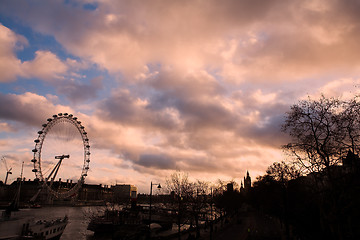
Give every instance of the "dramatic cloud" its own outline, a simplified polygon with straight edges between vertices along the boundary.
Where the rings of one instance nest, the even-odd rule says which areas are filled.
[[[173,1],[169,2],[157,1],[139,1],[123,2],[101,1],[96,10],[91,11],[58,1],[45,4],[38,4],[35,9],[27,1],[22,4],[8,3],[3,9],[4,14],[14,14],[21,15],[23,20],[28,22],[37,30],[45,34],[51,34],[72,53],[91,60],[111,71],[119,71],[133,75],[142,70],[144,65],[159,62],[168,66],[177,66],[184,70],[221,67],[220,74],[236,82],[248,80],[266,81],[272,79],[286,80],[322,75],[324,70],[329,74],[358,70],[348,63],[358,62],[356,54],[358,48],[359,30],[358,16],[354,10],[360,8],[355,0],[349,2],[337,1],[293,1],[285,3],[281,1],[237,1],[227,0],[220,5],[215,1]],[[64,27],[59,27],[60,21]]]
[[[58,78],[67,71],[67,66],[52,53],[48,51],[36,51],[34,60],[22,62],[16,56],[14,51],[22,48],[22,46],[27,44],[27,41],[24,37],[17,35],[9,29],[0,24],[0,45],[1,43],[0,54],[1,62],[0,67],[1,73],[0,77],[0,81],[3,82],[11,81],[15,80],[17,76],[23,76],[29,78],[39,78],[45,80],[49,80],[53,79]]]
[[[58,86],[58,91],[59,93],[64,95],[70,100],[75,103],[80,102],[91,99],[95,99],[97,95],[97,92],[103,88],[102,83],[102,77],[97,77],[90,80],[90,84],[79,83],[72,81],[64,81],[57,84]]]
[[[25,62],[21,65],[24,72],[23,75],[30,77],[38,78],[46,80],[50,80],[62,77],[60,76],[67,72],[67,66],[59,59],[52,53],[48,51],[37,51],[35,54],[35,60]]]
[[[27,44],[26,39],[14,33],[9,29],[0,24],[0,82],[6,82],[15,80],[17,75],[21,75],[21,70],[20,68],[21,62],[16,56],[14,52],[15,48],[21,48],[22,45]]]
[[[0,93],[0,102],[2,103],[0,106],[0,118],[2,119],[14,121],[28,125],[33,126],[40,126],[49,117],[58,112],[72,112],[70,107],[62,106],[58,106],[54,105],[44,97],[37,95],[33,93],[28,92],[22,95],[9,94],[5,95]]]
[[[1,2],[0,16],[0,114],[1,148],[8,152],[16,148],[16,144],[8,144],[2,140],[7,138],[16,143],[18,129],[33,128],[55,113],[64,111],[75,113],[81,118],[90,136],[94,157],[93,170],[89,174],[89,182],[101,182],[132,181],[146,191],[150,179],[162,180],[174,170],[188,171],[195,177],[210,179],[219,177],[240,179],[248,168],[253,175],[260,174],[273,162],[284,160],[279,147],[287,142],[287,136],[280,131],[284,115],[291,105],[300,99],[321,95],[350,98],[359,93],[360,47],[360,6],[358,1],[296,0],[292,1],[226,0],[220,3],[214,0],[134,1],[85,0],[73,1],[6,1]],[[26,149],[23,141],[18,149]]]

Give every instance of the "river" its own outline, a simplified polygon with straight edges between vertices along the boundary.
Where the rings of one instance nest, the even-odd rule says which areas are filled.
[[[64,218],[66,214],[69,218],[69,222],[60,240],[86,240],[94,240],[96,239],[93,235],[92,231],[87,230],[87,227],[90,220],[90,215],[97,215],[101,213],[106,207],[90,206],[86,207],[45,207],[34,209],[21,209],[17,212],[14,212],[14,215],[20,218],[25,218],[32,217],[36,220],[51,220],[59,218]]]

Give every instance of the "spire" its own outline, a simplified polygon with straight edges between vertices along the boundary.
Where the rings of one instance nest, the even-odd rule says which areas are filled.
[[[244,177],[244,188],[247,192],[251,187],[251,178],[249,174],[249,172],[247,169],[246,177]]]

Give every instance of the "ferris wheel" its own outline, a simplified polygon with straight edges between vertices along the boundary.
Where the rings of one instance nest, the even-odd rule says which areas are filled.
[[[42,188],[46,188],[55,198],[68,198],[76,195],[81,186],[84,182],[89,169],[90,157],[90,148],[89,141],[85,128],[78,119],[71,114],[65,113],[60,113],[47,119],[47,123],[43,124],[41,129],[38,133],[38,137],[34,140],[35,146],[33,150],[33,158],[31,161],[34,167],[32,171],[34,172],[37,179],[44,184]],[[59,177],[59,181],[55,184],[55,177]]]

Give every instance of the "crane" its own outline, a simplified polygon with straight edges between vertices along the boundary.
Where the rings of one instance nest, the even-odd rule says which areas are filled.
[[[7,171],[6,174],[6,176],[4,184],[6,185],[9,173],[10,174],[12,174],[11,170],[13,169],[11,168],[9,169],[6,162],[5,156],[2,156],[1,160],[3,160]]]

